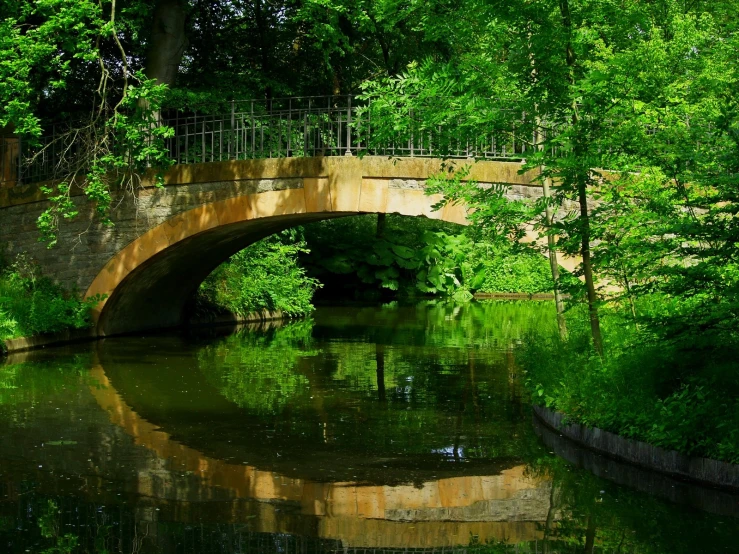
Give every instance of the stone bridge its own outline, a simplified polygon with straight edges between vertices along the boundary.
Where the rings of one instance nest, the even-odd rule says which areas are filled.
[[[155,187],[152,179],[145,179],[134,195],[122,195],[115,199],[110,228],[97,222],[92,205],[79,195],[72,198],[79,210],[78,217],[61,225],[58,244],[50,250],[40,241],[35,221],[48,204],[38,185],[0,186],[0,245],[10,259],[24,252],[39,263],[45,274],[87,296],[106,295],[94,311],[97,333],[101,336],[181,325],[184,305],[207,275],[227,258],[252,243],[280,230],[314,221],[355,214],[388,213],[426,217],[465,225],[467,213],[464,206],[450,204],[437,212],[431,208],[441,197],[424,193],[426,179],[440,170],[441,160],[429,158],[391,158],[380,156],[320,156],[226,161],[176,165],[165,174],[163,187]],[[509,184],[509,198],[534,198],[543,194],[532,173],[519,174],[520,162],[480,161],[472,165],[469,178],[484,183]]]

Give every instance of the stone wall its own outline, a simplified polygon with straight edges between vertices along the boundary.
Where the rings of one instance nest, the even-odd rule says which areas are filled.
[[[582,468],[597,476],[646,493],[650,495],[666,499],[673,503],[686,505],[716,514],[739,518],[739,498],[736,493],[711,488],[660,473],[601,454],[572,440],[542,421],[538,416],[534,415],[533,420],[534,429],[545,445],[558,456],[563,458],[577,467]]]
[[[11,260],[18,254],[26,252],[38,262],[45,273],[64,286],[84,293],[103,266],[119,251],[150,229],[163,223],[175,215],[208,203],[249,194],[304,187],[301,178],[273,179],[257,179],[174,185],[161,188],[140,188],[134,197],[128,195],[115,198],[111,215],[114,226],[104,226],[97,219],[89,202],[82,196],[72,197],[80,216],[61,223],[57,247],[49,249],[39,241],[39,233],[36,223],[39,216],[50,204],[46,201],[32,202],[0,209],[0,247],[4,247],[6,257]]]
[[[686,456],[676,451],[667,450],[644,442],[628,439],[598,428],[591,428],[578,424],[566,424],[566,415],[539,406],[534,406],[534,413],[544,423],[570,439],[593,450],[642,467],[700,483],[723,487],[734,490],[739,490],[739,465],[703,458]]]

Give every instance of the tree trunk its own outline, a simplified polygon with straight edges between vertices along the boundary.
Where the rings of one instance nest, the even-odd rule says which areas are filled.
[[[591,332],[595,349],[601,357],[604,353],[602,337],[599,321],[598,308],[597,309],[598,299],[595,289],[590,252],[590,224],[588,211],[586,177],[580,176],[577,183],[580,208],[581,258],[582,256],[583,273],[586,284]]]
[[[148,78],[156,80],[158,84],[174,85],[178,71],[187,43],[185,34],[186,0],[159,0],[154,9],[151,35],[146,62],[145,73]]]
[[[385,231],[386,225],[386,213],[377,213],[376,232],[376,238],[384,238]]]
[[[154,9],[149,48],[147,52],[145,70],[146,77],[155,80],[157,84],[171,86],[175,83],[179,68],[187,43],[185,32],[185,21],[187,0],[158,0]],[[153,129],[162,123],[159,110],[155,110],[150,113],[153,122],[148,137],[150,143],[153,139]],[[138,102],[139,108],[146,113],[151,109],[148,100],[141,98]]]
[[[19,184],[20,156],[20,139],[14,134],[15,130],[15,126],[12,122],[4,127],[0,127],[0,188],[8,188],[13,187]]]
[[[564,316],[564,305],[562,296],[558,261],[557,259],[556,242],[554,237],[551,233],[554,217],[553,209],[550,204],[551,194],[549,183],[549,179],[545,178],[543,182],[543,192],[546,203],[547,202],[545,210],[545,221],[550,231],[547,236],[547,240],[550,268],[552,277],[558,326],[560,337],[564,340],[567,336],[567,331],[566,322]]]
[[[584,279],[586,284],[591,332],[595,349],[601,357],[604,353],[597,306],[598,301],[595,289],[590,252],[590,225],[587,201],[587,185],[589,178],[588,173],[578,171],[575,180],[580,208],[581,253]],[[569,6],[569,0],[560,0],[559,4],[563,25],[570,36],[572,29],[572,24]],[[565,55],[570,74],[570,82],[574,84],[574,68],[576,61],[575,51],[568,36]],[[573,103],[572,125],[576,128],[578,124],[577,104]],[[580,159],[578,153],[579,147],[576,143],[574,152],[576,159]],[[586,172],[590,172],[590,168],[586,168]]]
[[[639,327],[635,305],[634,297],[632,293],[630,281],[629,276],[623,263],[621,263],[622,278],[627,295],[632,316],[634,321],[637,328]]]
[[[592,514],[587,517],[587,524],[584,549],[584,554],[593,554],[595,541],[596,531],[596,525],[595,518]]]

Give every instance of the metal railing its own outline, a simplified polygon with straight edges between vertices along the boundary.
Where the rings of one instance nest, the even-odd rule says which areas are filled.
[[[236,101],[224,104],[220,110],[210,110],[206,113],[167,110],[160,113],[160,124],[174,129],[174,136],[164,139],[164,145],[172,160],[178,164],[266,158],[350,155],[379,155],[397,157],[426,157],[508,159],[521,159],[534,142],[533,138],[516,133],[517,123],[506,120],[483,131],[477,126],[472,130],[461,121],[430,127],[412,113],[404,114],[409,125],[379,139],[372,126],[372,109],[350,96],[314,96],[267,100]],[[61,126],[34,144],[24,142],[20,139],[0,139],[0,185],[10,186],[64,178],[83,169],[86,135]]]

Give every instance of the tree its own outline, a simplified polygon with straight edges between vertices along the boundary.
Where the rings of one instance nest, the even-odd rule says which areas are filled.
[[[0,67],[0,79],[5,85],[0,88],[0,126],[11,126],[37,149],[32,162],[47,150],[56,149],[64,154],[43,170],[55,184],[43,188],[53,203],[39,219],[39,227],[43,238],[53,245],[59,219],[77,216],[78,207],[71,197],[73,186],[81,189],[106,223],[114,186],[132,191],[145,167],[168,164],[161,140],[170,132],[165,128],[152,128],[155,114],[163,98],[164,88],[132,66],[124,44],[138,41],[136,28],[141,24],[140,14],[147,11],[146,3],[139,2],[125,9],[118,7],[115,0],[100,2],[64,0],[44,0],[0,5],[1,26],[0,57],[9,61]],[[54,118],[61,115],[66,119],[53,137],[44,138]],[[57,105],[65,105],[64,110],[54,110]]]
[[[281,95],[351,93],[381,62],[390,74],[410,60],[408,53],[431,44],[415,30],[418,6],[405,7],[394,3],[339,2],[326,4],[271,0],[169,0],[121,2],[116,0],[24,0],[20,2],[0,1],[0,55],[5,62],[0,69],[0,129],[23,136],[23,144],[35,146],[37,155],[51,148],[69,154],[42,170],[42,177],[55,183],[45,190],[53,203],[38,223],[44,237],[53,246],[57,226],[65,219],[75,217],[80,208],[72,193],[74,188],[82,189],[104,223],[111,224],[107,216],[114,195],[132,194],[147,168],[165,169],[170,162],[163,141],[172,131],[157,123],[161,107],[214,112],[228,100]],[[53,144],[47,137],[54,130]]]
[[[736,62],[728,53],[736,44],[736,19],[727,1],[718,3],[573,1],[542,2],[469,2],[461,9],[480,18],[462,32],[453,47],[456,55],[447,61],[427,58],[409,66],[401,75],[368,83],[366,96],[373,102],[373,127],[381,141],[409,129],[417,135],[443,128],[471,138],[495,134],[500,142],[516,136],[534,136],[538,149],[516,149],[526,161],[523,170],[542,168],[541,179],[551,182],[557,202],[569,200],[579,204],[578,213],[553,223],[548,233],[560,236],[558,247],[570,254],[580,254],[595,351],[604,352],[598,316],[597,272],[600,264],[611,277],[618,266],[622,275],[644,275],[645,287],[632,288],[629,279],[618,278],[631,292],[662,290],[686,294],[708,280],[718,286],[719,250],[723,259],[733,260],[734,198],[736,151],[736,102],[729,89],[736,84]],[[633,249],[618,248],[612,239],[632,224],[625,214],[652,227],[625,234],[657,245],[647,256],[633,256]],[[638,190],[663,202],[662,207],[618,194],[636,171],[641,177]],[[433,20],[429,6],[427,25],[448,28],[455,23]],[[439,130],[437,147],[444,149],[444,129]],[[683,214],[668,225],[668,215]]]

